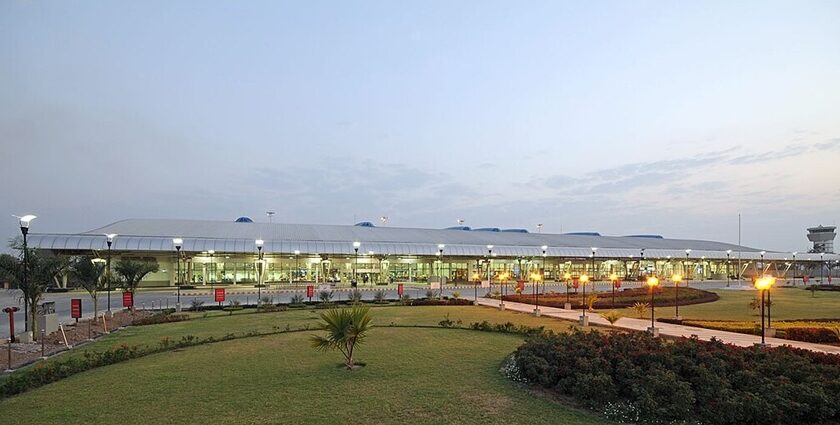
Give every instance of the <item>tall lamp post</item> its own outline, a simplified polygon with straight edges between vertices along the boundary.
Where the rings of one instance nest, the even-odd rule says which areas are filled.
[[[107,253],[106,277],[107,293],[107,314],[110,318],[111,314],[111,253],[113,241],[117,234],[106,234],[106,241],[108,250]]]
[[[592,273],[593,293],[595,289],[594,285],[597,280],[598,275],[597,274],[595,267],[595,256],[598,249],[597,247],[592,247],[591,249],[592,255],[591,253],[592,261]]]
[[[763,276],[755,281],[755,287],[759,290],[761,301],[761,346],[765,346],[765,324],[764,317],[765,299],[763,293],[769,290],[771,286],[775,283],[775,278],[770,276]]]
[[[295,268],[294,273],[290,275],[290,285],[293,278],[294,277],[296,278],[300,270],[299,265],[299,259],[300,251],[298,250],[294,250]]]
[[[547,252],[548,246],[546,245],[541,246],[542,256],[542,265],[540,273],[538,273],[539,280],[537,281],[534,287],[536,307],[534,313],[538,316],[540,315],[539,306],[539,281],[543,283],[543,291],[545,291],[545,286],[546,262]]]
[[[580,324],[583,326],[588,326],[589,317],[586,314],[587,305],[586,307],[586,285],[589,280],[589,276],[584,273],[578,278],[583,287],[582,300],[581,305],[582,313],[580,317]]]
[[[491,295],[492,297],[492,250],[494,246],[492,245],[487,245],[486,247],[488,251],[488,257],[487,262],[488,266],[487,268],[488,284]]]
[[[181,276],[180,263],[181,261],[180,252],[184,241],[180,238],[173,238],[173,243],[176,250],[177,276],[176,283],[177,291],[177,295],[176,310],[180,312],[181,310],[180,296],[181,294]]]
[[[684,272],[686,283],[686,287],[689,287],[690,281],[690,271],[688,263],[689,261],[689,256],[691,252],[691,249],[686,249],[685,251],[685,255]]]
[[[216,275],[215,270],[215,264],[213,258],[216,250],[208,250],[209,261],[210,271],[206,280],[210,280],[211,286],[211,292],[215,294],[214,287]]]
[[[358,254],[361,244],[358,240],[353,242],[353,247],[355,255],[354,262],[353,273],[353,277],[351,283],[351,287],[355,288],[357,285],[357,276],[358,258]]]
[[[22,216],[14,216],[19,219],[19,224],[23,239],[23,257],[24,261],[23,274],[23,286],[28,287],[28,269],[29,265],[28,260],[28,248],[27,237],[31,221],[38,217],[34,215],[29,214]],[[28,298],[24,296],[24,316],[25,332],[29,332],[29,318],[30,314],[29,307]],[[14,334],[10,336],[14,339]],[[34,309],[35,305],[30,307]]]
[[[658,337],[659,331],[655,326],[655,312],[654,295],[655,289],[659,284],[659,279],[655,276],[649,276],[646,282],[649,288],[650,292],[651,316],[651,325],[648,330],[654,337]]]
[[[614,273],[611,273],[609,277],[610,283],[611,281],[612,291],[612,296],[611,307],[614,308],[615,306],[615,295],[616,285],[619,279],[618,275]]]
[[[257,306],[259,307],[261,300],[262,277],[263,271],[263,260],[262,251],[264,244],[264,240],[260,239],[256,239],[255,244],[258,251],[257,272],[257,278],[258,276],[257,285],[258,293]]]
[[[792,260],[793,273],[793,277],[792,277],[794,287],[796,284],[796,266],[797,268],[796,261],[796,254],[797,256],[798,252],[792,252],[793,262]]]
[[[824,261],[824,253],[820,253],[820,286],[821,284],[822,286],[824,274],[823,276],[823,270],[825,266]]]
[[[679,274],[674,274],[672,277],[672,281],[674,285],[675,289],[675,318],[678,322],[682,319],[679,313],[679,284],[682,280],[682,276]]]
[[[443,294],[443,280],[442,273],[443,259],[443,255],[445,244],[437,244],[438,250],[439,261],[438,270],[438,275],[440,287],[439,290],[439,298],[443,299],[442,298]]]
[[[732,251],[731,249],[730,249],[726,251],[727,256],[726,267],[727,283],[727,287],[730,287],[731,280],[730,265],[730,258]]]
[[[570,272],[565,272],[563,276],[564,282],[565,280],[566,292],[566,301],[564,307],[564,309],[569,310],[571,310],[570,293],[569,289],[572,276]]]

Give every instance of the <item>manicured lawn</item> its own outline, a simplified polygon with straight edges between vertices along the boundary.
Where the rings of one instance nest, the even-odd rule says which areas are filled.
[[[310,348],[307,339],[312,332],[290,333],[209,344],[151,356],[89,371],[0,402],[0,410],[11,414],[0,415],[0,424],[10,423],[51,424],[96,423],[144,424],[149,423],[302,423],[395,424],[418,423],[502,424],[519,423],[605,424],[609,422],[584,411],[574,409],[533,394],[502,377],[498,370],[504,358],[523,342],[521,336],[453,329],[378,327],[358,351],[358,359],[368,366],[351,372],[340,368],[340,353],[319,353]],[[137,338],[141,332],[151,339],[177,331],[194,334],[241,331],[241,326],[284,324],[293,320],[310,321],[308,312],[245,315],[139,328],[129,338]],[[436,321],[449,311],[451,319],[501,321],[514,318],[521,323],[531,323],[530,316],[473,307],[408,307],[374,309],[374,319],[382,325],[394,321]]]
[[[128,327],[64,355],[80,355],[87,350],[105,350],[118,344],[133,345],[157,345],[162,338],[177,340],[186,335],[191,335],[200,339],[211,336],[220,337],[230,333],[241,334],[253,331],[263,333],[286,329],[297,329],[308,325],[313,328],[318,324],[320,309],[290,309],[284,312],[254,313],[254,309],[236,311],[231,317],[228,312],[210,311],[205,318],[203,313],[190,313],[191,320],[160,325]],[[542,326],[557,331],[564,331],[576,326],[570,322],[544,318],[537,318],[527,314],[484,307],[470,306],[425,306],[405,307],[393,305],[372,307],[375,325],[384,327],[393,324],[403,326],[421,325],[435,326],[448,315],[450,320],[455,321],[461,320],[463,326],[467,326],[472,322],[488,321],[492,324],[510,322],[532,326]]]
[[[772,304],[771,311],[771,317],[778,320],[832,318],[840,318],[840,292],[817,291],[813,298],[811,292],[800,288],[774,288],[771,293]],[[720,295],[720,299],[716,302],[679,307],[681,316],[686,319],[727,320],[759,320],[759,311],[750,309],[750,301],[758,296],[755,290],[733,290],[717,289],[712,291]],[[656,310],[657,317],[674,317],[674,306]],[[630,317],[636,317],[635,311],[631,309],[621,309],[621,314]]]

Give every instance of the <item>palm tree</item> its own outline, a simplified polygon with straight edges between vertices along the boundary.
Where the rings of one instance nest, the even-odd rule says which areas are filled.
[[[89,294],[93,302],[94,318],[98,317],[98,292],[105,289],[105,279],[103,279],[105,272],[105,266],[102,260],[95,262],[95,258],[88,256],[82,256],[75,259],[72,264],[71,271],[73,277],[78,286],[86,290]]]
[[[134,260],[126,259],[128,260],[121,260],[115,265],[115,270],[118,275],[121,286],[133,295],[141,280],[147,275],[158,271],[159,269],[157,262],[150,261]]]
[[[28,249],[28,276],[24,285],[24,268],[22,248],[13,242],[12,247],[21,251],[21,255],[17,257],[7,254],[0,255],[0,278],[14,284],[21,291],[29,309],[24,313],[29,315],[33,338],[38,340],[38,332],[36,318],[36,308],[46,288],[52,285],[58,286],[59,278],[66,270],[69,263],[67,259],[48,252],[34,249]]]
[[[320,314],[323,323],[320,325],[320,329],[326,331],[326,336],[312,335],[311,340],[312,347],[322,351],[337,350],[344,354],[346,367],[351,370],[355,367],[353,355],[354,357],[355,346],[363,341],[371,327],[372,318],[370,314],[370,308],[356,305],[350,308],[332,309]]]

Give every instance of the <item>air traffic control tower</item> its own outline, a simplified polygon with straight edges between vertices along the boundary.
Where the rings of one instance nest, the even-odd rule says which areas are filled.
[[[833,243],[836,236],[836,226],[824,226],[820,225],[816,227],[808,228],[808,239],[813,243],[813,247],[809,252],[816,253],[834,253]]]

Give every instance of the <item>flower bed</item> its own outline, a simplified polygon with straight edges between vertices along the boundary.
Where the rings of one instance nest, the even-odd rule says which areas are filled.
[[[414,299],[406,301],[404,305],[413,306],[430,306],[453,305],[471,305],[474,303],[469,300],[461,298],[453,299],[455,298],[445,299],[432,299],[426,298],[424,299]]]
[[[636,303],[650,303],[650,291],[646,288],[633,288],[631,289],[617,290],[615,294],[615,302],[614,306],[612,291],[595,293],[597,299],[592,307],[596,309],[621,308],[631,307]],[[712,292],[691,288],[679,287],[679,305],[690,305],[717,301],[720,297]],[[654,303],[656,307],[674,306],[676,302],[676,289],[671,287],[656,288],[654,295]],[[563,308],[566,302],[566,293],[541,294],[539,298],[539,305]],[[507,301],[534,304],[534,296],[529,294],[509,295],[502,298]],[[573,306],[580,306],[583,300],[582,293],[580,289],[578,294],[571,293],[570,298]],[[588,292],[587,297],[593,294]]]
[[[578,331],[570,334],[542,335],[531,337],[515,352],[516,374],[528,382],[576,399],[580,403],[602,413],[615,420],[629,420],[649,423],[758,424],[795,424],[838,423],[840,414],[840,357],[787,347],[771,348],[741,348],[715,341],[709,342],[684,338],[673,340],[654,338],[640,332],[604,334],[595,331],[586,333]]]

